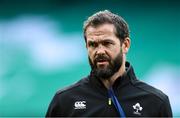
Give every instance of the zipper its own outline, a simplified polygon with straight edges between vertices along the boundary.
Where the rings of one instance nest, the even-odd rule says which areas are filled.
[[[109,96],[108,101],[108,105],[111,106],[112,102],[111,98]]]
[[[108,99],[108,105],[111,105],[113,103],[120,116],[121,117],[125,118],[125,114],[121,106],[121,105],[118,100],[115,94],[113,88],[112,90],[112,86],[108,91],[109,98]]]

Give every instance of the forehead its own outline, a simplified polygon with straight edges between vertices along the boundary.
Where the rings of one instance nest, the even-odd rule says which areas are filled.
[[[92,26],[87,27],[86,34],[87,39],[89,39],[89,38],[91,39],[94,38],[92,39],[96,38],[100,38],[107,37],[105,38],[110,37],[116,37],[115,34],[115,28],[113,24],[102,24],[104,25],[100,25],[96,27],[92,27]]]

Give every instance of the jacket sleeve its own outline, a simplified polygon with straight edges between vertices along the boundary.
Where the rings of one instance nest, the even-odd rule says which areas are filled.
[[[166,99],[161,106],[160,112],[160,116],[163,117],[172,117],[173,115],[172,116],[172,111],[170,103],[168,97],[166,97]]]
[[[61,112],[60,114],[60,106],[59,101],[57,93],[53,98],[50,104],[46,113],[46,118],[49,117],[55,117],[60,116]]]

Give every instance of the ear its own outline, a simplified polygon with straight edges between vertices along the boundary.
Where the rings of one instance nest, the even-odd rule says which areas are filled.
[[[126,54],[128,51],[130,47],[130,38],[128,37],[127,36],[123,42],[122,47],[122,49],[124,54]]]

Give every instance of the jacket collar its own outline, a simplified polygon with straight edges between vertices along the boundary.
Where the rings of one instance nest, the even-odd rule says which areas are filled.
[[[131,63],[127,62],[125,64],[126,68],[126,72],[121,76],[116,79],[112,87],[115,89],[118,88],[120,88],[129,83],[130,81],[135,80],[136,80],[136,78],[133,68],[130,64]],[[97,88],[104,90],[107,90],[100,79],[94,76],[93,75],[91,71],[91,74],[89,76],[90,83]]]

